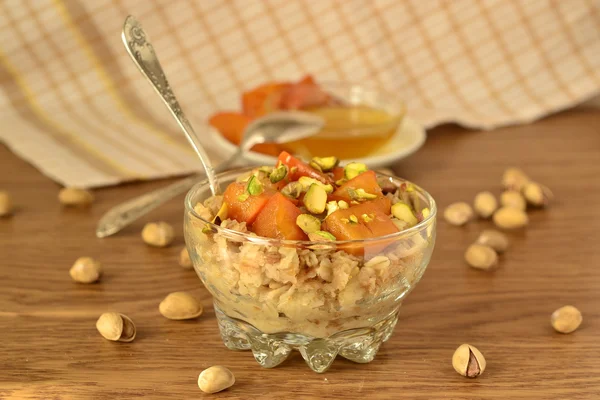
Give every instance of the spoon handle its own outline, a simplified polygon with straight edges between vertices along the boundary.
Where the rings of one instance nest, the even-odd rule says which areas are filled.
[[[220,190],[214,171],[207,154],[180,106],[169,84],[148,36],[143,29],[140,23],[132,16],[128,16],[125,21],[122,33],[122,39],[129,54],[134,62],[159,95],[185,134],[191,145],[200,159],[208,177],[210,189],[213,195],[218,194]]]
[[[96,236],[99,238],[107,237],[117,233],[130,224],[170,200],[187,191],[195,184],[206,176],[203,174],[195,174],[177,181],[165,187],[157,189],[137,197],[131,199],[112,208],[101,217],[96,229]],[[218,173],[225,171],[239,159],[242,152],[239,150],[225,161],[220,164],[215,168],[215,172]]]

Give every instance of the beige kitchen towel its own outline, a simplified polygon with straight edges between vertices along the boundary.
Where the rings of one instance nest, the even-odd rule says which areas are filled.
[[[587,100],[600,91],[600,0],[376,0],[38,0],[0,0],[0,141],[52,178],[65,185],[88,187],[111,185],[130,180],[158,178],[192,172],[200,166],[171,117],[126,54],[119,35],[126,15],[136,15],[150,36],[179,100],[213,155],[217,153],[205,126],[206,117],[216,110],[238,110],[240,92],[270,80],[296,80],[306,73],[313,74],[317,80],[355,82],[384,89],[407,101],[409,114],[429,128],[450,120],[469,127],[487,129],[509,124],[526,123]]]

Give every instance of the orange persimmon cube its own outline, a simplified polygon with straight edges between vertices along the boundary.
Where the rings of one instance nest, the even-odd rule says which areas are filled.
[[[242,108],[244,114],[251,118],[257,118],[265,115],[271,112],[276,111],[279,107],[280,100],[284,92],[291,85],[288,83],[267,83],[247,92],[243,93],[242,98]]]
[[[238,197],[246,192],[246,183],[240,182],[233,182],[226,188],[224,195],[224,201],[227,205],[228,214],[228,218],[234,219],[240,222],[246,222],[247,226],[253,224],[258,215],[275,192],[273,191],[266,191],[258,195],[251,195],[241,201]]]
[[[300,209],[293,204],[290,200],[280,193],[276,193],[270,199],[258,215],[253,225],[253,230],[257,235],[265,237],[290,240],[306,240],[309,238],[296,223],[296,218],[302,213]]]
[[[251,122],[250,118],[243,114],[234,112],[220,112],[210,117],[209,124],[219,131],[219,133],[232,143],[238,145],[240,144],[246,126]]]
[[[355,190],[359,189],[363,189],[366,193],[379,196],[383,195],[381,188],[378,183],[376,174],[373,170],[369,170],[344,183],[333,193],[331,197],[336,200],[344,200],[348,202],[352,200],[348,191],[349,188]]]

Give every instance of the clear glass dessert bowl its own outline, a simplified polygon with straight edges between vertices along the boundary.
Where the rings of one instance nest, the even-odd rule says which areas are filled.
[[[221,196],[212,197],[207,182],[201,182],[191,189],[185,200],[185,241],[195,270],[213,297],[215,311],[224,345],[233,350],[251,350],[257,362],[263,367],[272,368],[283,362],[293,350],[298,350],[311,369],[323,373],[338,355],[358,363],[365,363],[373,360],[381,344],[391,337],[402,301],[420,280],[429,262],[434,247],[436,227],[436,205],[432,197],[418,186],[413,185],[417,211],[429,208],[428,215],[411,228],[379,238],[345,241],[294,241],[263,238],[247,230],[245,224],[232,220],[220,221],[219,225],[210,222],[222,204]],[[250,172],[249,168],[220,174],[219,180],[223,188],[241,175]],[[399,186],[408,182],[398,178],[379,174],[379,178]]]

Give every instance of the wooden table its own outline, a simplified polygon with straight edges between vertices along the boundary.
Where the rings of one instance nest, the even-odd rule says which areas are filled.
[[[123,399],[140,397],[166,399],[203,398],[196,382],[200,371],[213,364],[227,365],[236,375],[237,384],[213,398],[258,399],[322,398],[411,399],[597,399],[600,395],[600,250],[596,242],[600,237],[600,111],[569,111],[528,126],[507,128],[491,132],[472,132],[451,125],[433,130],[424,148],[395,167],[398,173],[427,187],[442,208],[455,200],[471,201],[478,191],[489,189],[499,194],[502,170],[511,165],[523,167],[531,176],[552,188],[557,199],[550,209],[530,212],[531,224],[525,232],[511,234],[511,247],[497,271],[489,274],[466,267],[462,253],[489,222],[476,222],[462,228],[449,226],[439,217],[438,240],[432,261],[421,283],[405,302],[396,331],[371,364],[359,365],[339,358],[325,375],[311,372],[297,353],[275,370],[260,369],[250,353],[228,351],[221,343],[209,295],[193,271],[177,265],[177,255],[184,242],[180,233],[171,249],[151,249],[142,244],[139,234],[145,222],[165,219],[182,232],[182,197],[175,200],[113,238],[95,239],[94,230],[97,220],[107,209],[123,200],[161,186],[167,182],[133,184],[96,191],[97,201],[89,210],[62,209],[56,199],[59,187],[6,149],[0,147],[0,190],[9,190],[19,208],[12,218],[0,220],[0,399]],[[195,291],[207,310],[198,320],[181,322],[167,320],[158,313],[158,304],[167,293],[180,290]],[[107,309],[128,314],[137,323],[138,335],[132,344],[105,341],[95,329],[96,318]],[[474,381],[455,374],[450,357],[460,343],[472,343],[483,352],[489,362],[485,373]],[[67,273],[74,260],[85,254],[103,261],[105,273],[101,283],[90,285],[75,284]],[[551,312],[566,303],[578,306],[585,318],[578,332],[565,336],[554,332],[549,322]]]

